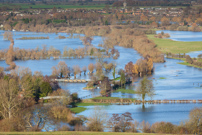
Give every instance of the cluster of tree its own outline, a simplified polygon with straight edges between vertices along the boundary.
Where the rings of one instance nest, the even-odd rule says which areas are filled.
[[[118,74],[119,74],[120,78],[120,80],[116,82],[112,80],[108,80],[110,79],[104,75],[104,74],[98,77],[98,76],[93,76],[91,77],[91,81],[88,82],[87,87],[90,88],[94,88],[96,84],[97,85],[99,86],[101,90],[100,92],[101,96],[107,96],[107,97],[111,95],[112,90],[116,90],[116,89],[121,87],[121,88],[125,87],[125,84],[130,83],[131,83],[131,78],[129,77],[134,74],[134,70],[138,70],[136,68],[136,64],[134,64],[131,62],[130,62],[126,65],[125,70],[120,70]],[[145,76],[143,76],[145,77],[141,80],[136,89],[136,93],[141,97],[143,104],[146,96],[152,98],[154,94],[154,90],[152,81],[150,80]],[[116,70],[115,72],[115,66],[113,67],[114,71],[112,73],[115,79]],[[99,75],[103,72],[98,71],[97,65],[96,67],[97,72],[99,72]],[[102,70],[101,65],[101,64],[98,65],[100,66],[99,70]],[[153,71],[153,62],[151,66]],[[91,67],[92,65],[93,64],[88,65]]]
[[[148,133],[159,133],[176,134],[200,134],[201,132],[202,122],[201,117],[202,119],[202,113],[201,115],[202,108],[196,108],[192,110],[191,111],[189,115],[189,119],[184,123],[179,124],[181,125],[173,125],[172,123],[168,122],[157,122],[151,125],[151,127],[149,123],[146,123],[143,127],[143,132]]]
[[[201,54],[197,56],[199,57],[197,58],[192,58],[188,55],[186,55],[186,56],[185,59],[186,57],[186,62],[190,64],[192,64],[199,67],[202,67],[202,63],[201,58],[202,60],[202,55]]]
[[[14,60],[26,60],[30,59],[34,60],[37,59],[46,59],[51,57],[58,58],[84,58],[85,56],[89,56],[92,58],[111,57],[116,60],[119,56],[119,54],[118,50],[114,49],[110,52],[108,50],[102,49],[98,49],[94,47],[90,46],[82,48],[79,48],[74,50],[70,48],[68,50],[66,46],[63,50],[63,53],[61,54],[60,50],[55,49],[52,45],[48,50],[46,46],[45,47],[44,45],[42,49],[37,48],[35,49],[25,49],[13,48],[14,43],[11,43],[11,44],[8,50],[0,50],[0,59],[2,60],[6,60],[7,64],[12,65],[12,64]]]
[[[166,56],[168,58],[186,58],[186,54],[185,53],[181,54],[182,53],[177,54],[169,53],[167,51]]]
[[[171,36],[167,33],[162,32],[156,35],[154,36],[157,38],[169,38]]]
[[[59,89],[60,88],[57,82],[53,81],[49,76],[44,76],[39,72],[36,71],[33,75],[29,68],[20,67],[16,67],[15,70],[11,70],[10,74],[6,74],[3,72],[3,68],[0,68],[0,93],[1,91],[0,100],[0,131],[40,131],[49,123],[54,119],[66,119],[70,125],[79,125],[80,126],[83,122],[84,118],[80,117],[75,117],[70,109],[65,106],[70,105],[75,106],[76,103],[82,101],[78,98],[78,94],[76,93],[71,94],[67,91]],[[45,96],[58,96],[62,97],[55,100],[54,99],[50,100],[52,106],[44,107],[38,109],[38,105],[34,106],[36,103],[40,103],[41,101],[40,97],[44,97]]]
[[[46,77],[42,76],[40,72],[35,72],[33,76],[30,68],[16,67],[15,70],[11,70],[10,74],[5,74],[2,69],[1,71],[0,82],[0,89],[1,93],[0,98],[0,118],[5,119],[14,119],[20,111],[38,102],[39,98],[43,96],[46,96],[51,92],[59,87],[58,83],[56,82],[51,81],[49,77],[45,76]]]
[[[62,78],[70,78],[72,74],[73,76],[74,74],[74,78],[76,79],[76,75],[80,74],[79,75],[81,76],[82,71],[85,76],[88,68],[88,70],[91,76],[93,76],[93,71],[96,70],[95,75],[96,77],[100,79],[101,77],[103,80],[104,74],[104,72],[102,71],[108,72],[112,70],[112,69],[115,65],[112,63],[110,63],[104,62],[103,65],[100,63],[96,63],[95,65],[91,63],[88,66],[88,67],[85,66],[81,68],[79,65],[75,65],[72,67],[68,67],[66,63],[64,61],[60,61],[57,66],[52,67],[52,75],[53,77]],[[89,82],[89,87],[92,87],[94,84],[95,83]],[[97,81],[92,81],[95,82]],[[92,80],[94,80],[93,78]]]
[[[1,59],[6,60],[6,63],[11,66],[8,67],[8,70],[13,69],[16,67],[16,64],[13,62],[15,58],[14,57],[14,49],[13,51],[14,47],[13,49],[14,43],[13,34],[10,32],[5,32],[3,35],[4,40],[8,40],[10,41],[10,45],[8,50],[6,51],[8,52],[5,52],[1,50],[0,51],[0,56],[3,56],[1,57],[0,58]]]
[[[57,8],[53,8],[51,12],[48,10],[44,10],[39,14],[33,14],[28,11],[23,12],[24,16],[20,16],[12,12],[11,14],[5,15],[0,16],[0,23],[4,23],[4,30],[11,30],[13,29],[18,30],[22,30],[26,31],[27,30],[40,32],[54,32],[61,31],[65,30],[65,27],[70,26],[87,26],[110,25],[115,25],[119,24],[118,22],[122,22],[123,20],[127,20],[125,24],[131,23],[131,20],[140,24],[145,24],[149,25],[153,27],[164,26],[169,26],[173,23],[170,22],[176,23],[178,25],[193,25],[189,29],[193,31],[200,31],[198,25],[202,25],[201,13],[202,13],[201,7],[187,7],[183,9],[183,13],[179,13],[179,16],[171,17],[167,17],[163,15],[159,16],[152,15],[152,17],[149,17],[149,12],[144,12],[144,9],[140,15],[134,17],[133,15],[129,14],[123,14],[119,12],[119,10],[106,6],[103,12],[110,13],[106,15],[97,10],[78,9],[76,10],[68,10],[68,12],[57,12]],[[148,5],[156,3],[158,5],[161,3],[166,4],[167,2],[151,1],[153,2],[145,1],[134,1],[128,0],[127,3],[130,3],[130,6],[142,3],[144,5]],[[119,5],[122,6],[124,1],[118,1],[113,4],[117,6]],[[169,2],[167,3],[172,3],[177,5],[183,3],[179,2]],[[172,9],[168,8],[165,12],[168,13]],[[131,12],[131,7],[129,8]],[[139,8],[134,8],[137,9],[139,10]],[[120,23],[120,24],[124,24],[125,23]],[[160,25],[159,21],[161,22]]]
[[[148,56],[149,57],[144,58],[146,59],[141,59],[137,60],[137,61],[134,65],[133,62],[129,62],[129,63],[125,65],[125,73],[126,71],[127,75],[131,76],[132,75],[142,76],[152,74],[153,70],[153,62],[152,58]]]
[[[144,57],[148,56],[148,55],[152,58],[154,62],[164,62],[164,57],[162,53],[156,48],[156,44],[150,40],[145,36],[145,32],[147,32],[140,29],[127,26],[110,26],[112,27],[107,26],[103,27],[104,26],[100,27],[87,27],[83,28],[79,27],[73,29],[69,28],[68,29],[67,31],[70,32],[78,33],[82,33],[89,36],[97,35],[101,36],[105,36],[103,43],[101,46],[107,50],[107,49],[112,48],[117,45],[130,48],[134,48],[136,50]]]
[[[156,47],[155,43],[151,42],[153,41],[148,40],[146,36],[145,36],[143,31],[137,29],[125,28],[122,29],[120,28],[116,29],[113,29],[110,34],[107,35],[108,38],[106,39],[105,40],[104,44],[110,48],[116,45],[122,46],[124,47],[133,48],[139,52],[143,57],[147,57],[148,55],[152,58],[154,62],[164,62],[164,58],[162,54]]]
[[[136,121],[132,118],[131,113],[127,112],[120,115],[118,114],[113,114],[111,118],[108,121],[106,118],[106,113],[100,112],[100,113],[96,111],[94,112],[92,117],[90,118],[88,123],[90,127],[90,131],[103,131],[105,127],[111,128],[110,129],[114,132],[140,132],[137,130],[141,130],[144,133],[155,133],[178,134],[201,134],[202,120],[201,121],[202,116],[201,114],[202,108],[196,108],[192,110],[189,115],[189,118],[186,122],[179,125],[175,125],[169,122],[157,122],[151,125],[147,122],[147,123],[144,121],[140,123]]]
[[[48,35],[47,37],[27,37],[17,38],[17,40],[24,40],[37,39],[49,39]]]

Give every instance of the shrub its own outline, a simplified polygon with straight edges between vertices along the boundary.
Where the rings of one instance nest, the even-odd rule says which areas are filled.
[[[174,131],[174,127],[175,127],[172,123],[168,122],[157,122],[153,124],[152,124],[151,128],[151,132],[158,133],[173,133]]]
[[[71,112],[70,109],[69,109],[64,106],[54,106],[50,109],[50,113],[54,118],[59,119],[66,119],[69,123],[74,117]]]
[[[150,133],[151,132],[150,128],[150,124],[147,122],[146,124],[145,121],[144,121],[140,124],[141,126],[143,134],[144,133]]]
[[[180,31],[188,31],[188,27],[186,26],[179,26],[177,30]]]
[[[64,126],[58,128],[57,131],[70,131],[70,127],[66,125],[62,125]]]
[[[74,128],[75,131],[87,131],[88,130],[86,126],[85,128],[85,126],[80,124],[76,124]]]
[[[193,62],[192,58],[188,55],[186,55],[186,61],[191,64],[193,64]]]
[[[5,132],[20,131],[24,131],[25,129],[25,121],[23,121],[22,117],[14,117],[10,119],[4,119],[0,121],[0,130],[1,132]]]

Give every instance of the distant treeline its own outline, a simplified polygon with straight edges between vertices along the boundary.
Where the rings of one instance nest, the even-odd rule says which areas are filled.
[[[147,1],[140,1],[126,0],[128,6],[188,6],[192,5],[190,3],[186,3],[183,1],[176,1],[178,2],[174,1],[163,1],[159,0]],[[125,1],[117,1],[113,3],[113,6],[116,7],[121,7],[123,6],[123,2]]]
[[[32,1],[28,0],[0,0],[1,3],[27,3],[31,5],[40,4],[84,4],[101,3],[108,4],[119,3],[119,1],[117,0],[101,0],[103,1],[87,0],[80,1],[72,0],[53,0],[49,1],[43,0]],[[133,6],[186,6],[190,4],[188,3],[192,1],[191,0],[183,1],[177,1],[177,2],[173,0],[169,1],[163,1],[159,0],[147,1],[141,0],[135,1],[131,0],[127,0],[128,4],[129,3],[128,5]],[[123,6],[123,5],[124,4],[120,5]],[[122,0],[121,2],[123,2]],[[187,4],[184,4],[185,3]]]

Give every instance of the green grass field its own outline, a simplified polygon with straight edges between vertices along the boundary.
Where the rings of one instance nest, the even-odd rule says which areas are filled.
[[[155,38],[154,35],[147,35],[149,39],[153,40],[159,49],[164,53],[165,53],[169,52],[174,54],[183,53],[187,53],[193,51],[198,51],[202,50],[202,42],[188,42],[174,41],[169,39],[165,39]]]
[[[1,135],[155,135],[151,133],[152,134],[144,133],[129,133],[113,132],[97,132],[81,131],[63,131],[59,132],[60,131],[56,132],[0,132]],[[159,133],[158,135],[160,135]]]
[[[53,5],[39,4],[35,5],[27,4],[0,4],[0,7],[5,6],[7,6],[11,8],[16,6],[20,6],[22,9],[26,9],[32,7],[32,9],[36,9],[40,8],[41,9],[46,9],[44,8],[48,9],[52,9],[54,7],[58,8],[71,9],[75,9],[75,8],[79,9],[77,8],[82,9],[80,8],[85,9],[103,9],[105,6],[105,4],[95,5]]]
[[[70,109],[72,112],[77,114],[78,113],[82,112],[86,110],[86,108],[82,107],[77,107],[73,108],[70,108]]]
[[[112,80],[116,81],[120,80],[120,77],[118,77]]]
[[[113,92],[117,92],[126,93],[132,94],[135,94],[135,91],[134,90],[126,89],[119,89]]]

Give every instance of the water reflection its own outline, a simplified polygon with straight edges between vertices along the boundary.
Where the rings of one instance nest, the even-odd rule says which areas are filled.
[[[122,114],[126,112],[130,112],[132,115],[133,119],[138,120],[136,121],[142,122],[143,120],[150,123],[150,124],[161,121],[165,121],[170,122],[174,124],[180,124],[180,122],[185,120],[188,119],[189,112],[196,107],[201,107],[202,105],[200,104],[145,104],[143,108],[142,104],[136,105],[132,104],[130,105],[112,105],[104,106],[103,108],[109,115],[111,117],[113,113],[118,114]],[[89,106],[87,110],[83,112],[82,112],[78,115],[82,115],[89,116],[89,114],[91,114],[94,109],[94,107],[93,106]]]
[[[198,32],[186,31],[179,31],[163,30],[159,30],[161,31],[156,31],[157,34],[162,32],[170,34],[170,38],[168,38],[176,41],[187,41],[185,42],[190,41],[202,41],[202,32]]]

